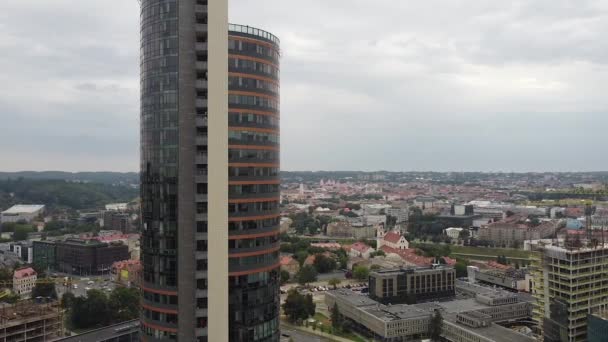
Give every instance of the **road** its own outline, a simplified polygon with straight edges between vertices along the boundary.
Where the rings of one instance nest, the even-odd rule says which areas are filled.
[[[81,296],[85,296],[88,289],[95,289],[105,291],[109,293],[117,286],[112,280],[110,276],[104,275],[106,276],[71,276],[72,287],[68,290],[72,293],[77,297]],[[56,284],[56,291],[60,299],[63,294],[67,292],[67,288],[61,283]],[[63,278],[63,275],[58,276]]]
[[[330,341],[324,338],[313,334],[295,330],[287,328],[282,326],[281,331],[282,336],[281,338],[281,342],[286,342],[290,341],[290,337],[294,342],[319,342]]]

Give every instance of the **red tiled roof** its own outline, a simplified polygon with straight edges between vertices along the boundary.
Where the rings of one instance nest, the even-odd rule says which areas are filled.
[[[313,265],[316,258],[315,255],[311,255],[309,256],[308,256],[304,262],[305,265]]]
[[[397,249],[386,246],[382,246],[380,249],[387,253],[393,253],[398,255],[405,261],[412,264],[419,266],[427,266],[432,264],[434,260],[432,257],[426,257],[417,255],[415,249],[404,249],[406,250]]]
[[[450,266],[454,266],[456,264],[457,260],[455,259],[453,259],[449,257],[445,256],[444,258],[443,256],[443,260],[447,263],[446,264]]]
[[[290,256],[282,256],[280,260],[280,264],[284,266],[289,264],[294,261],[296,261]]]
[[[390,232],[389,232],[384,236],[384,240],[393,243],[398,243],[401,238],[401,236],[399,233],[392,231]]]
[[[489,261],[488,260],[487,265],[493,268],[504,270],[511,269],[512,267],[508,265],[504,265],[499,263],[495,261]]]
[[[32,276],[37,274],[35,270],[33,268],[29,267],[27,268],[26,268],[15,270],[14,274],[14,278],[19,279]]]
[[[357,242],[351,245],[351,249],[353,249],[360,253],[364,253],[371,248],[371,247],[361,242]]]

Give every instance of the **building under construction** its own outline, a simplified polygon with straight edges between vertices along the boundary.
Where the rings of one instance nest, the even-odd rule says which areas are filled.
[[[0,342],[11,342],[15,341],[34,342],[39,342],[54,341],[63,336],[63,318],[62,309],[57,301],[41,303],[33,300],[21,301],[14,305],[11,305],[0,308]]]
[[[599,245],[582,247],[546,245],[542,247],[542,258],[538,263],[534,281],[534,292],[536,299],[536,307],[534,312],[541,328],[545,342],[570,342],[587,341],[587,316],[608,305],[608,245]]]

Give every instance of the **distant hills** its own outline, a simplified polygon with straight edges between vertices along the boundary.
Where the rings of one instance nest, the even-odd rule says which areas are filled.
[[[78,172],[48,171],[21,171],[19,172],[0,172],[0,180],[15,180],[20,178],[34,180],[62,180],[72,182],[94,183],[113,184],[122,184],[126,185],[137,184],[139,183],[139,173],[135,172],[128,172],[124,173],[120,172]]]

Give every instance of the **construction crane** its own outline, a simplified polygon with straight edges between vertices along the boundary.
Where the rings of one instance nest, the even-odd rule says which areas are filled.
[[[66,293],[71,291],[73,284],[75,284],[71,277],[65,277],[61,278],[40,278],[36,280],[35,284],[47,284],[62,285],[66,288]],[[10,291],[13,287],[13,280],[7,280],[5,281],[0,281],[0,288],[5,288],[4,290],[0,290],[0,299],[5,297],[9,295]]]

